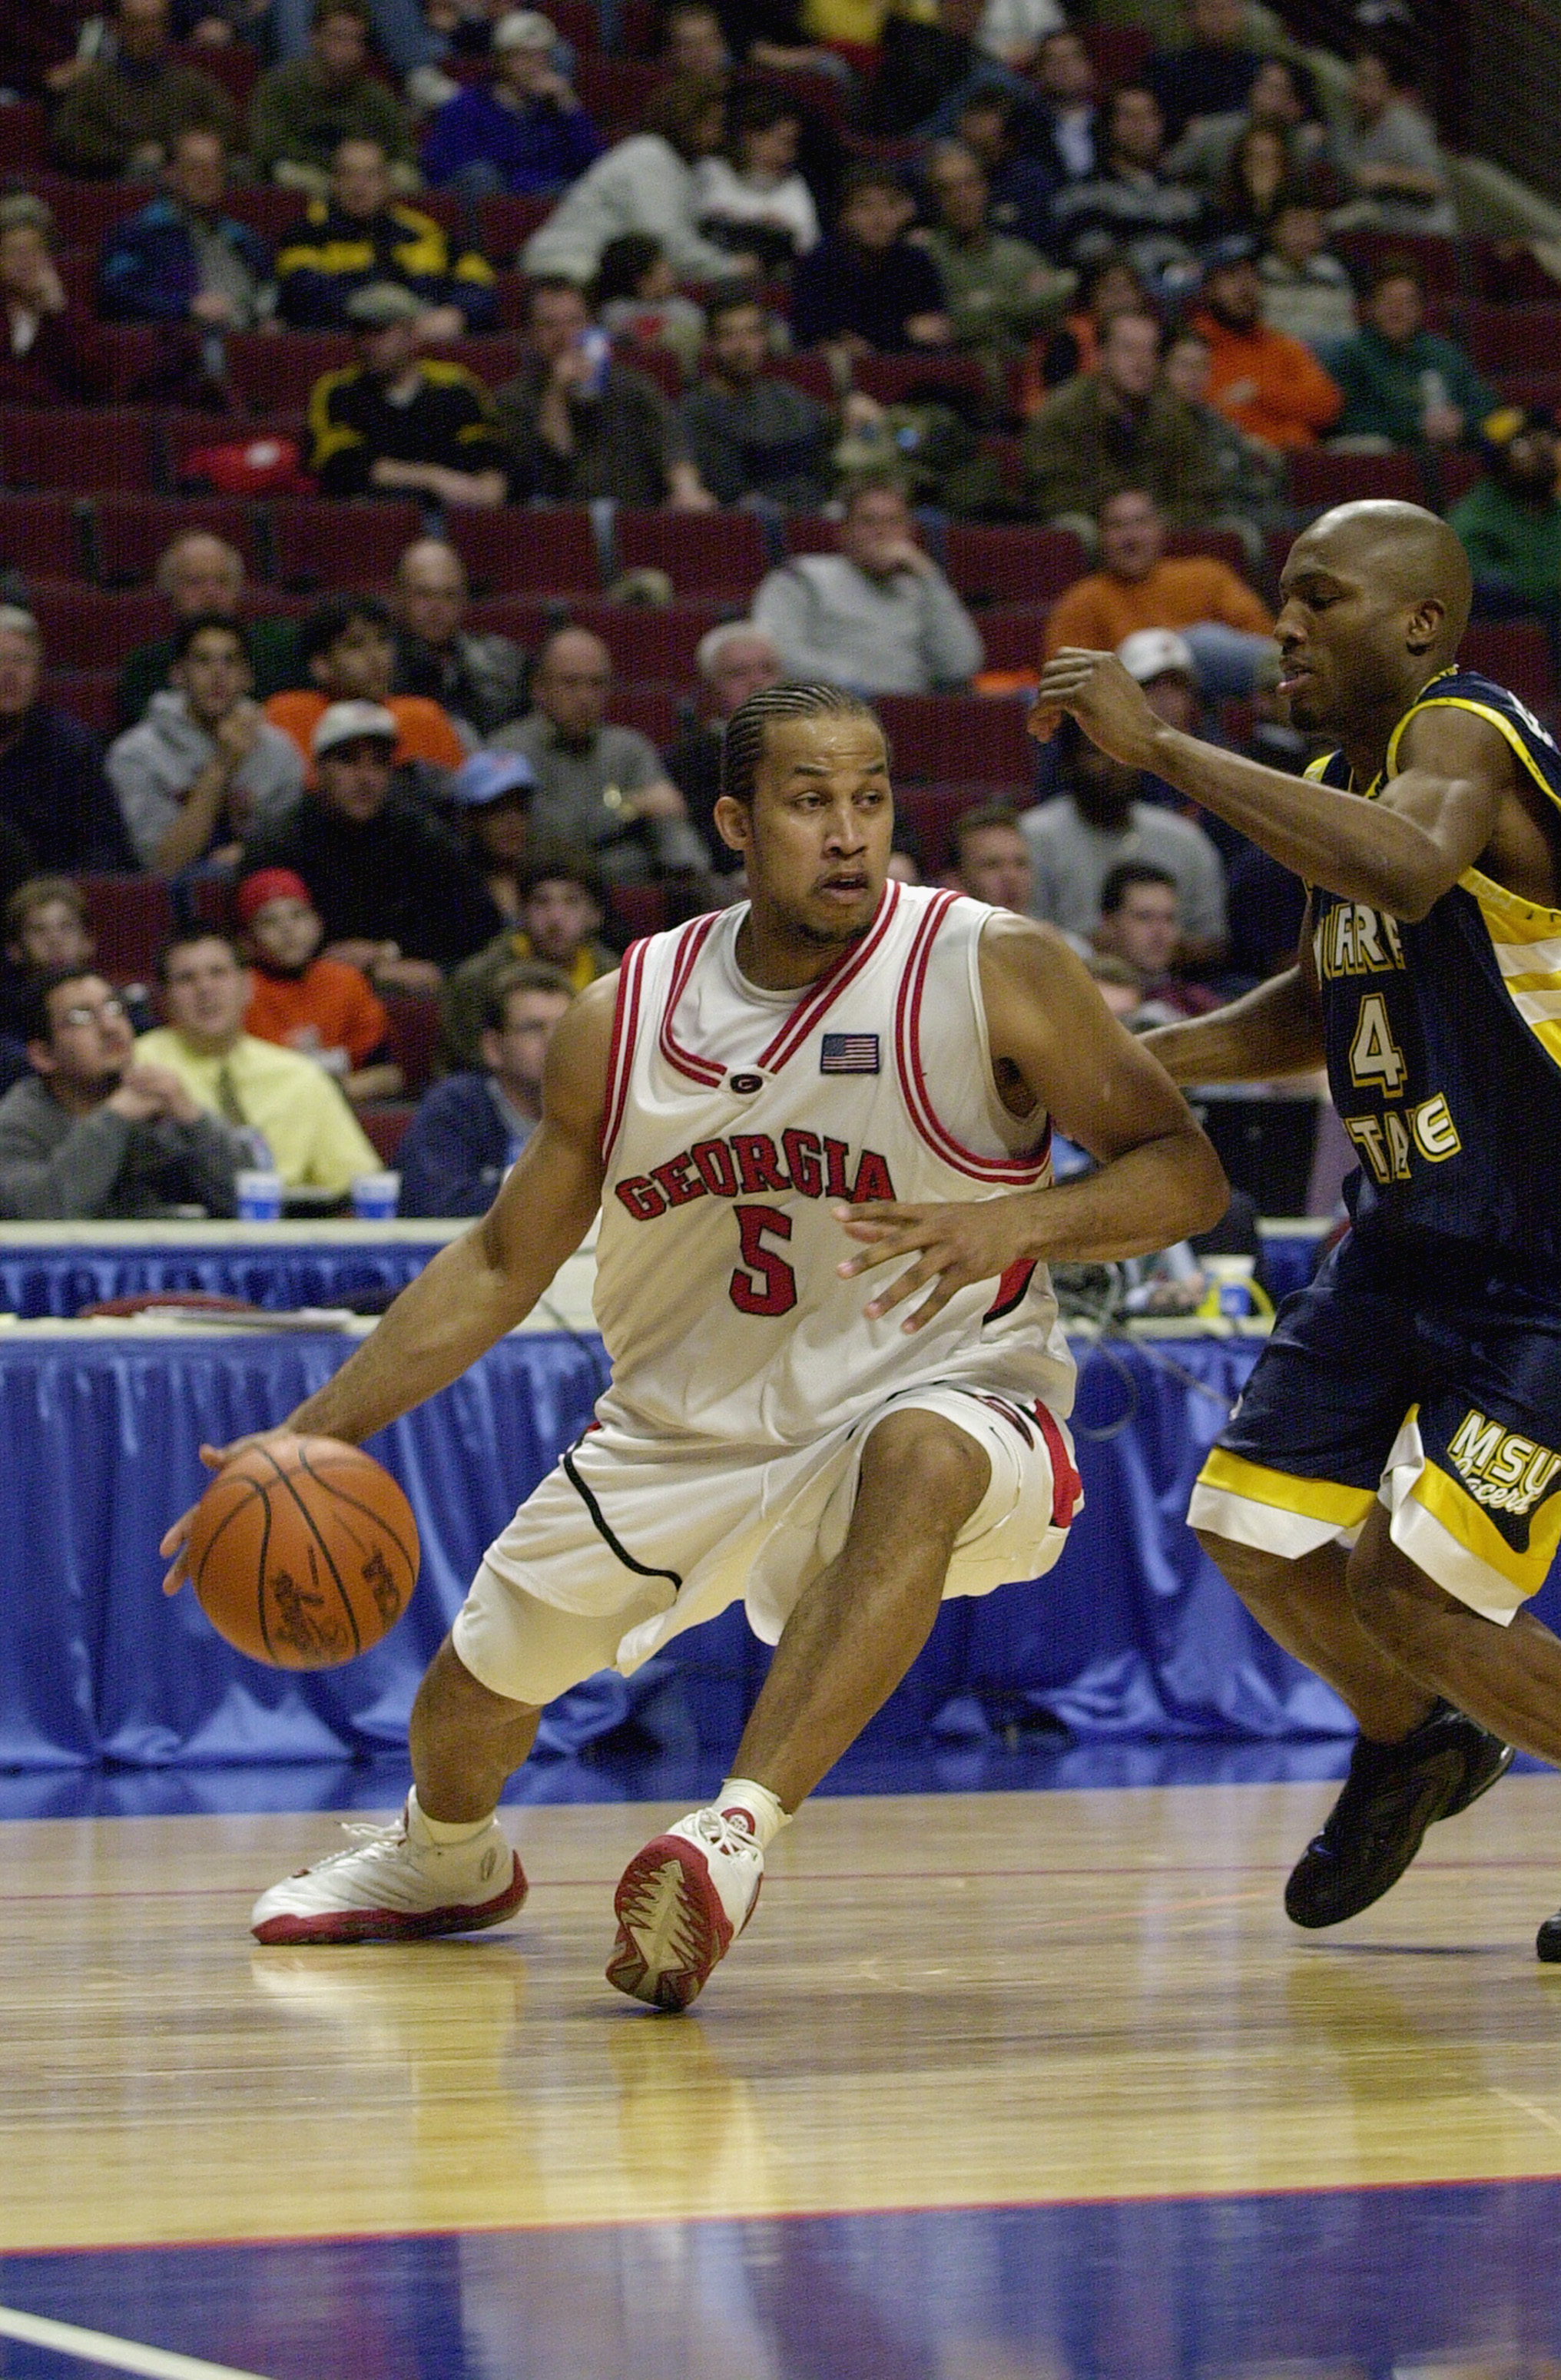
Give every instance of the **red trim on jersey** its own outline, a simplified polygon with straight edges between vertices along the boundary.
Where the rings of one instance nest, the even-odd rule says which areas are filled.
[[[1036,1260],[1018,1259],[1002,1273],[993,1303],[982,1318],[984,1324],[1001,1318],[1017,1308],[1026,1296],[1036,1268]]]
[[[672,1021],[695,965],[720,913],[714,912],[696,918],[681,929],[681,941],[662,1013],[658,1042],[662,1055],[676,1071],[708,1089],[718,1087],[725,1080],[726,1067],[685,1050],[673,1034]]]
[[[1049,1160],[1050,1127],[1048,1119],[1045,1138],[1036,1153],[1012,1159],[994,1159],[965,1148],[941,1123],[932,1104],[922,1066],[919,1034],[921,1004],[935,938],[960,894],[950,891],[938,895],[922,920],[902,973],[896,1005],[895,1029],[896,1053],[908,1112],[915,1130],[943,1162],[982,1183],[1033,1186],[1046,1172]]]
[[[1067,1445],[1056,1418],[1043,1403],[1037,1401],[1033,1409],[1047,1448],[1053,1472],[1053,1526],[1061,1530],[1070,1526],[1082,1497],[1082,1480],[1068,1452]]]
[[[814,984],[756,1062],[766,1071],[777,1071],[792,1058],[839,996],[868,963],[883,941],[899,902],[901,888],[895,880],[887,880],[877,911],[866,934],[859,943],[847,947]]]
[[[626,1104],[637,1033],[644,965],[648,944],[643,940],[631,944],[621,964],[610,1051],[600,1148],[603,1167],[607,1165],[621,1125]]]

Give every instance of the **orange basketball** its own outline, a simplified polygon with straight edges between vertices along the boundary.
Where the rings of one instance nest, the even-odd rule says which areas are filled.
[[[189,1534],[188,1572],[200,1605],[220,1635],[255,1660],[283,1669],[317,1670],[342,1665],[381,1640],[395,1623],[409,1601],[418,1571],[419,1545],[414,1516],[401,1488],[380,1464],[358,1448],[324,1437],[282,1439],[247,1449],[217,1473],[195,1511]]]

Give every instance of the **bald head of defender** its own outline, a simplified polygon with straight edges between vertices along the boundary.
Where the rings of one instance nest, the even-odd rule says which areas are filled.
[[[1310,733],[1340,734],[1372,715],[1396,721],[1426,682],[1452,664],[1467,623],[1472,596],[1470,563],[1454,530],[1423,507],[1396,501],[1372,500],[1338,506],[1313,522],[1295,541],[1281,577],[1282,605],[1277,631],[1283,659],[1280,685],[1296,724]]]

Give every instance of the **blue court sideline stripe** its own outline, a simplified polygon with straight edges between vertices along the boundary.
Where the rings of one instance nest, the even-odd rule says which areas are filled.
[[[0,2306],[0,2337],[151,2380],[264,2380],[264,2375],[123,2339],[76,2325]]]

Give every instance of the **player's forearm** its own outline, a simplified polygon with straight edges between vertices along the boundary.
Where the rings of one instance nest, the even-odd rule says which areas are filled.
[[[1218,1160],[1201,1130],[1192,1126],[1144,1142],[1102,1165],[1097,1172],[1043,1192],[1023,1194],[1029,1208],[1026,1245],[1018,1253],[1043,1262],[1101,1262],[1150,1253],[1212,1227],[1225,1212],[1230,1193]]]
[[[1460,872],[1432,836],[1399,810],[1272,769],[1156,722],[1143,765],[1240,831],[1306,881],[1339,895],[1410,920],[1423,916]]]
[[[464,1236],[441,1250],[420,1275],[403,1291],[374,1330],[330,1382],[301,1404],[282,1427],[300,1433],[324,1435],[357,1444],[447,1386],[521,1320],[551,1278],[521,1278],[494,1259],[486,1217]]]
[[[1182,1084],[1265,1080],[1308,1071],[1321,1063],[1325,1053],[1321,1021],[1298,968],[1290,969],[1228,1005],[1199,1017],[1155,1028],[1141,1038],[1174,1081]]]

